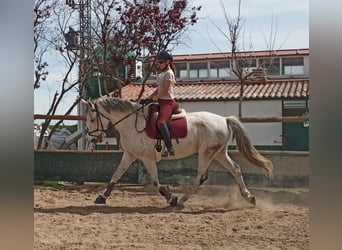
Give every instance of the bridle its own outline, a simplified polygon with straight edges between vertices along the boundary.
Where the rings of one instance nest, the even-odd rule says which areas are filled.
[[[100,139],[101,135],[94,135],[94,133],[99,132],[105,132],[107,131],[107,127],[105,130],[101,117],[101,116],[105,118],[106,120],[110,121],[110,119],[98,110],[98,108],[97,104],[94,104],[94,108],[91,109],[91,111],[96,113],[96,118],[90,121],[92,122],[96,119],[96,129],[92,130],[93,131],[88,131],[88,133],[89,135]]]
[[[95,107],[91,109],[91,111],[96,113],[96,129],[92,130],[93,131],[88,131],[88,134],[93,137],[96,137],[97,139],[101,138],[101,135],[97,135],[93,133],[102,132],[106,133],[108,129],[108,125],[106,129],[104,126],[101,117],[102,117],[111,122],[110,118],[109,118],[105,115],[99,111],[97,104],[95,102],[94,106]],[[112,123],[113,127],[114,127],[121,122],[130,116],[134,114],[136,114],[135,125],[136,130],[139,134],[140,133],[144,131],[146,127],[145,126],[142,130],[138,130],[137,127],[137,117],[138,111],[144,108],[144,107],[149,104],[143,104],[142,106],[135,110],[133,108],[133,112],[130,113],[125,116],[113,124]],[[143,111],[143,115],[145,119],[145,115]],[[92,122],[95,120],[94,119],[90,121]]]

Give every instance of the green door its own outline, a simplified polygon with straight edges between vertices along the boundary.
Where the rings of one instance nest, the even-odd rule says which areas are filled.
[[[288,123],[283,123],[283,148],[284,150],[295,151],[309,151],[309,126],[305,127],[303,123],[303,122],[292,122]]]

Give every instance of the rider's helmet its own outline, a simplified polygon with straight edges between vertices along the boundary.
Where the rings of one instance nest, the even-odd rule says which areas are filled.
[[[172,61],[173,59],[172,55],[167,51],[161,51],[157,56],[157,60],[168,60]]]

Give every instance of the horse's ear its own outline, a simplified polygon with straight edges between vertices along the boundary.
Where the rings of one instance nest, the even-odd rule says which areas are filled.
[[[88,101],[84,100],[85,99],[80,99],[81,102],[88,105]]]
[[[92,109],[94,109],[95,108],[93,103],[91,101],[83,100],[85,99],[80,99],[80,101],[88,106]]]

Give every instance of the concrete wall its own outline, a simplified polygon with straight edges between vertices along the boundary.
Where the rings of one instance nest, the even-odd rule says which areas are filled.
[[[35,151],[34,170],[34,176],[35,180],[49,180],[87,182],[108,182],[120,161],[122,155],[122,151]],[[288,152],[262,151],[261,153],[273,162],[275,169],[275,180],[269,180],[255,167],[248,162],[236,151],[229,151],[230,156],[240,165],[247,185],[252,186],[294,187],[308,187],[309,183],[309,156],[308,152]],[[181,160],[163,160],[158,163],[158,167],[160,183],[165,184],[191,184],[196,176],[197,170],[197,154]],[[150,182],[143,164],[139,161],[135,161],[120,181],[122,183],[145,184]],[[231,175],[222,167],[218,163],[213,161],[209,169],[209,177],[206,184],[213,184],[222,185],[235,183]]]

